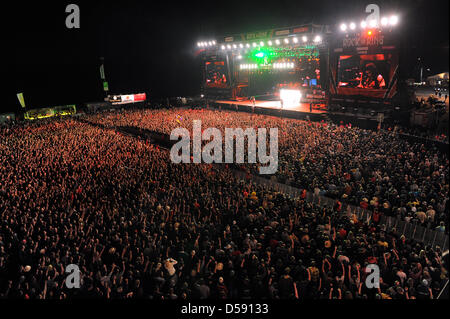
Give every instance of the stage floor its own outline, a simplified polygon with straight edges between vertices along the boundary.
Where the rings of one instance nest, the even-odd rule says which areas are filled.
[[[317,114],[327,113],[326,109],[318,109],[313,107],[312,113],[310,110],[310,103],[302,103],[296,107],[283,108],[283,110],[294,111]],[[261,108],[280,109],[281,105],[280,101],[260,101],[256,100],[255,103],[255,108]],[[248,100],[240,101],[218,100],[214,102],[219,104],[238,105],[252,107],[253,103]]]

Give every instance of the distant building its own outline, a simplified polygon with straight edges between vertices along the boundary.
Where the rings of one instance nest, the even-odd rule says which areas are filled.
[[[431,76],[427,77],[427,81],[426,79],[427,84],[433,86],[444,85],[448,85],[449,81],[449,72],[444,72]]]

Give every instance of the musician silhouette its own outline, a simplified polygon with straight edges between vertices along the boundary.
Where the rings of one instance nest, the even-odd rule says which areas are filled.
[[[378,89],[382,89],[386,87],[386,84],[382,74],[378,73],[376,65],[373,63],[368,63],[365,67],[365,71],[363,76],[361,73],[360,84],[358,87],[365,88]]]

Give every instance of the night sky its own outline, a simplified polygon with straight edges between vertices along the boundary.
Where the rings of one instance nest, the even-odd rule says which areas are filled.
[[[2,13],[7,25],[2,30],[12,38],[3,41],[3,49],[11,50],[13,54],[7,64],[8,70],[15,80],[12,90],[2,104],[0,113],[20,108],[15,93],[24,92],[27,107],[35,108],[102,100],[103,94],[99,73],[100,57],[105,57],[105,72],[112,93],[133,93],[146,92],[152,98],[167,96],[186,96],[200,94],[200,61],[195,55],[197,40],[216,39],[220,36],[309,23],[324,24],[334,24],[354,18],[359,22],[364,15],[365,5],[376,2],[381,7],[381,14],[395,12],[399,14],[401,31],[408,46],[408,59],[400,62],[410,65],[411,73],[415,70],[417,58],[421,57],[425,67],[430,69],[430,74],[448,71],[449,37],[448,0],[378,1],[337,1],[325,0],[303,1],[212,1],[206,2],[178,1],[73,1],[36,1],[32,4],[27,1],[16,1],[12,7]],[[81,29],[67,29],[65,25],[65,7],[71,3],[79,4],[81,14]]]

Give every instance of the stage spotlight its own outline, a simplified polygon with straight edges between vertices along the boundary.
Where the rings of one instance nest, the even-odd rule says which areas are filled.
[[[278,45],[280,44],[280,41],[278,39],[274,42]]]
[[[201,43],[197,43],[197,46],[200,47],[201,47]]]
[[[260,43],[260,46],[264,46],[264,42],[262,40]]]
[[[240,43],[239,46],[241,48],[243,48],[244,47],[242,43]]]
[[[247,48],[250,48],[250,44],[248,42],[246,45]]]
[[[255,42],[251,45],[254,47],[258,46],[257,45]]]
[[[237,45],[235,44],[233,44],[233,48],[236,49],[237,47]]]
[[[298,43],[298,39],[295,37],[294,36],[293,41],[294,43]]]
[[[356,26],[356,24],[352,22],[352,24],[351,22],[349,26],[351,30],[355,30]]]
[[[369,22],[370,27],[376,27],[377,25],[377,21],[373,19]]]
[[[307,36],[303,36],[302,38],[303,42],[307,42],[308,40]]]
[[[222,50],[225,50],[226,48],[223,44],[221,47]]]
[[[398,22],[398,16],[391,16],[389,20],[389,23],[392,25],[396,25]]]
[[[361,28],[363,28],[363,29],[367,27],[367,25],[366,21],[362,21],[361,24]]]
[[[282,101],[283,108],[291,108],[296,107],[300,105],[301,96],[301,92],[299,90],[295,90],[281,89],[280,92],[280,98]]]
[[[213,39],[212,44],[215,45],[216,43],[215,39],[214,41]]]
[[[318,43],[319,42],[321,41],[321,37],[318,35],[314,38],[314,42]]]
[[[285,41],[284,42],[287,44],[289,44],[289,39],[287,38],[283,40]]]
[[[372,31],[370,29],[367,33],[368,36],[371,36],[372,35]]]
[[[241,60],[243,58],[241,57],[243,56],[239,55],[238,54],[237,59]]]
[[[383,17],[381,20],[381,25],[383,26],[387,26],[389,21],[387,17]]]
[[[209,46],[212,46],[212,42],[210,40],[208,43]]]
[[[341,32],[342,31],[346,31],[347,29],[347,25],[344,23],[340,25]]]
[[[227,49],[231,49],[231,47],[228,43],[227,48]]]
[[[269,40],[268,43],[269,46],[272,46],[272,41]]]

